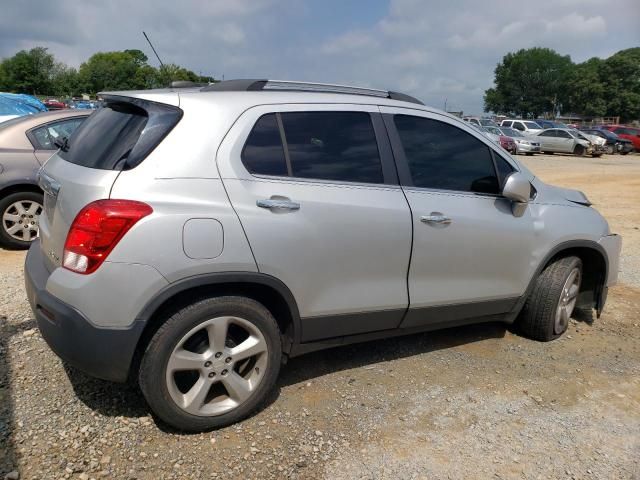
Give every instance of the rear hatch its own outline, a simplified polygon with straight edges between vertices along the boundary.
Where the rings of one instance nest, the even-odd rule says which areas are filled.
[[[61,265],[63,250],[68,231],[78,212],[91,201],[109,198],[111,189],[120,172],[134,168],[141,163],[172,129],[182,117],[182,111],[175,106],[142,99],[116,95],[104,95],[105,105],[90,116],[72,135],[65,144],[45,165],[39,175],[39,183],[45,194],[44,211],[40,220],[40,232],[41,246],[49,271]]]

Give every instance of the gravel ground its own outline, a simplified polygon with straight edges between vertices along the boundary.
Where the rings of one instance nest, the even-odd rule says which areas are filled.
[[[568,334],[558,341],[543,344],[522,338],[499,325],[478,325],[340,348],[311,354],[289,362],[267,407],[242,424],[205,434],[183,435],[155,422],[136,387],[98,381],[63,366],[40,337],[27,304],[22,281],[23,253],[0,251],[0,477],[27,479],[80,479],[267,478],[404,479],[513,478],[640,479],[640,171],[640,156],[581,159],[557,155],[524,159],[545,181],[584,190],[624,238],[621,284],[612,289],[605,314],[593,324],[572,321]]]

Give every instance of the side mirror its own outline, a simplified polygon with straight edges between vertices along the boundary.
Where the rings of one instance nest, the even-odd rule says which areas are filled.
[[[528,203],[531,195],[531,185],[527,177],[523,174],[519,172],[515,172],[508,176],[502,191],[503,196],[515,202],[524,204]]]

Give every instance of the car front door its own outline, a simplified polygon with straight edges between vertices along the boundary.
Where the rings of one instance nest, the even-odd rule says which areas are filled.
[[[226,190],[248,237],[259,271],[279,279],[290,289],[297,303],[302,321],[302,342],[306,341],[397,328],[408,307],[407,274],[411,252],[412,225],[409,207],[400,186],[383,122],[377,106],[355,105],[296,105],[257,106],[244,113],[235,123],[219,149],[217,163]]]
[[[503,314],[511,309],[526,290],[534,246],[534,225],[528,208],[514,216],[511,202],[499,194],[507,176],[518,168],[511,163],[478,134],[458,122],[443,115],[400,108],[381,107],[398,166],[400,180],[411,208],[413,223],[413,247],[409,277],[410,309],[402,325],[406,327],[454,323],[465,319]]]
[[[576,142],[574,138],[567,132],[563,130],[556,130],[556,137],[557,151],[569,153],[573,152]]]
[[[554,129],[548,129],[538,134],[537,137],[539,140],[542,152],[547,151],[552,152],[557,151],[557,146],[556,142],[557,138],[555,132],[557,131]]]

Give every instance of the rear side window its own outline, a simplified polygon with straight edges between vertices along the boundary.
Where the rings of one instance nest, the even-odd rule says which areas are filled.
[[[107,101],[104,107],[94,113],[71,135],[65,148],[61,149],[59,155],[68,162],[91,168],[110,170],[125,170],[133,168],[143,161],[177,123],[182,116],[182,111],[175,107],[136,99],[129,101]]]
[[[259,119],[251,132],[243,149],[242,160],[248,171],[253,174],[288,176],[300,178],[363,183],[383,183],[382,167],[371,116],[365,112],[285,112],[265,115]]]
[[[32,143],[36,149],[47,150],[55,150],[58,148],[55,144],[56,140],[62,141],[65,138],[69,138],[76,129],[85,119],[83,116],[74,118],[54,123],[42,126],[32,130]]]
[[[499,184],[490,150],[485,144],[466,132],[450,124],[426,118],[404,115],[396,115],[394,119],[405,153],[414,187],[494,194],[499,194]]]

